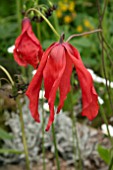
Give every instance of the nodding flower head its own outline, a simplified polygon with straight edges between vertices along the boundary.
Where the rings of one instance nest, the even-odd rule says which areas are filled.
[[[14,58],[17,63],[22,66],[27,66],[29,64],[33,66],[35,68],[37,68],[37,66],[39,62],[41,59],[43,52],[41,45],[39,41],[36,37],[32,30],[32,28],[31,23],[29,18],[24,18],[22,22],[22,31],[20,35],[18,37],[15,42],[15,48],[13,54],[14,54]]]
[[[41,61],[36,73],[31,82],[27,90],[26,94],[29,98],[30,102],[30,108],[32,115],[35,120],[39,122],[38,104],[39,96],[39,92],[41,87],[42,79],[44,79],[45,97],[48,101],[50,112],[50,114],[48,122],[46,129],[48,131],[51,125],[54,120],[54,104],[57,90],[59,90],[59,97],[60,95],[59,103],[57,109],[57,113],[59,113],[64,104],[64,102],[71,87],[70,82],[70,80],[72,72],[73,67],[75,67],[79,82],[82,93],[82,115],[88,117],[89,120],[92,120],[97,116],[99,107],[98,104],[98,97],[94,87],[92,77],[88,70],[85,67],[82,61],[79,53],[77,49],[70,44],[66,42],[60,42],[53,43],[44,53],[41,60]]]

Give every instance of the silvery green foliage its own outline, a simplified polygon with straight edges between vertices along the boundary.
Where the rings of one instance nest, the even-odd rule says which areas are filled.
[[[56,115],[55,120],[55,130],[57,141],[57,145],[58,151],[63,158],[63,159],[67,160],[67,164],[74,163],[75,158],[77,160],[79,159],[76,138],[74,139],[75,143],[76,151],[76,158],[74,155],[73,143],[72,126],[72,121],[70,117],[69,118],[68,113],[64,113],[61,111],[60,113]],[[41,105],[39,105],[39,111],[40,115],[41,123],[36,123],[33,119],[28,109],[28,100],[26,99],[25,98],[26,104],[23,104],[23,115],[25,126],[25,131],[27,139],[27,142],[29,150],[29,157],[31,161],[41,161],[42,157],[43,156],[39,153],[42,153],[42,113]],[[87,158],[94,154],[98,155],[97,154],[96,149],[96,145],[98,141],[96,137],[98,133],[97,130],[93,129],[90,128],[85,125],[77,123],[75,127],[77,130],[79,145],[81,152],[81,156],[83,160]],[[22,137],[20,121],[19,120],[19,114],[17,113],[12,112],[9,116],[8,112],[6,115],[6,126],[9,126],[14,137],[12,140],[4,140],[4,148],[6,148],[18,150],[23,151]],[[0,160],[4,163],[8,163],[17,162],[24,160],[25,158],[24,154],[19,155],[9,154],[5,154],[2,156],[0,156]],[[50,128],[49,132],[45,132],[44,137],[44,141],[45,141],[44,145],[45,149],[50,151],[50,152],[54,153],[55,148],[54,150],[53,139],[51,130]],[[45,121],[44,126],[46,127],[49,115],[48,114],[50,113],[45,113]]]

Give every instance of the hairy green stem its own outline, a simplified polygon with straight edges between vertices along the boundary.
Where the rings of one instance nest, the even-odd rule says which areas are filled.
[[[59,33],[59,26],[58,19],[56,15],[56,14],[55,10],[53,13],[54,23],[56,29]]]
[[[75,130],[76,132],[75,125],[75,119],[74,121],[75,118],[73,114],[74,113],[70,113],[72,114],[72,134],[73,144],[74,158],[74,164],[75,170],[76,170],[77,166],[76,165],[76,153],[77,155],[76,148],[77,150],[75,143]]]
[[[73,38],[87,35],[99,32],[102,32],[102,29],[96,29],[88,32],[84,32],[79,34],[74,34],[69,37],[66,41],[67,42],[68,42]]]
[[[73,101],[73,97],[72,99],[73,95],[73,89],[72,87],[70,94],[71,92],[71,99],[72,107],[71,111],[72,119],[72,130],[73,144],[74,155],[75,159],[74,162],[75,170],[76,170],[77,166],[76,165],[76,157],[77,151],[78,149],[79,163],[79,170],[82,170],[82,162],[81,153],[80,149],[78,136],[77,133],[77,128],[76,130],[77,126],[77,123],[76,118],[73,111],[74,104]],[[75,144],[75,138],[76,140],[76,147]]]
[[[37,34],[40,41],[41,43],[41,33],[40,24],[38,22],[36,26],[37,26]],[[38,0],[36,0],[36,3],[38,7],[38,2],[39,4]]]
[[[13,86],[14,86],[14,82],[11,76],[7,70],[2,66],[0,64],[0,69],[6,74],[12,85]]]
[[[57,170],[60,170],[60,165],[58,153],[56,141],[55,129],[54,128],[54,123],[52,123],[52,131],[53,139],[55,150],[55,154],[57,167]]]
[[[21,19],[22,21],[21,12],[21,1],[20,0],[16,0],[16,7],[17,17],[18,25],[19,33],[21,30]]]
[[[103,36],[104,38],[102,31],[100,34],[100,40],[102,51],[102,63],[103,71],[106,82],[106,87],[110,103],[111,109],[111,111],[113,111],[113,107],[111,97],[110,91],[107,83],[106,70],[104,56],[104,40]],[[105,1],[103,13],[101,15],[100,9],[100,5],[99,0],[97,0],[97,4],[99,19],[99,26],[102,30],[103,28],[102,22],[104,17],[104,16],[107,5],[107,2],[109,1],[105,0]],[[113,155],[112,153],[111,158],[108,170],[112,170],[113,166]],[[112,145],[113,147],[113,144]]]
[[[24,127],[24,123],[22,111],[22,107],[20,102],[18,98],[16,100],[18,105],[20,120],[21,127],[22,133],[22,137],[24,149],[25,156],[26,162],[26,166],[27,170],[30,170],[30,167],[29,156],[27,144],[25,132]]]
[[[22,32],[21,31],[21,23],[22,19],[21,12],[21,2],[22,4],[21,0],[16,0],[16,9],[17,15],[18,29],[18,33]],[[21,67],[22,75],[26,76],[24,75],[26,75],[25,70],[25,68],[23,67]]]
[[[43,92],[42,95],[42,104],[41,102],[42,106],[42,145],[43,159],[43,170],[46,170],[46,166],[45,157],[45,152],[44,141],[45,143],[44,139],[44,135],[45,131],[44,124],[45,120],[44,122],[44,112],[43,103],[44,105]]]
[[[32,11],[33,11],[39,14],[46,22],[50,27],[54,33],[55,33],[58,38],[60,38],[60,36],[57,32],[53,26],[45,16],[38,10],[34,8],[31,8],[26,11],[26,16]]]
[[[113,156],[110,162],[110,164],[108,170],[113,170]]]

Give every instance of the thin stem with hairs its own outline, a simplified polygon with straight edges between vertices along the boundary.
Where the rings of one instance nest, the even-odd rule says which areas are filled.
[[[56,140],[56,136],[54,127],[54,123],[52,123],[52,131],[53,141],[55,149],[55,156],[56,158],[57,170],[60,170],[60,165],[58,153]]]
[[[2,66],[0,64],[0,69],[6,74],[12,85],[13,86],[14,86],[14,82],[11,76],[7,70]]]
[[[38,10],[34,8],[31,8],[26,11],[26,16],[32,11],[33,11],[40,15],[46,22],[50,27],[57,37],[59,38],[60,36],[53,26],[47,18]]]
[[[16,101],[18,105],[20,120],[22,134],[22,138],[24,149],[25,156],[26,162],[26,166],[27,170],[30,170],[30,167],[29,156],[27,144],[25,132],[24,127],[24,122],[23,117],[22,108],[19,98],[17,97]]]
[[[96,29],[91,31],[78,34],[74,34],[69,37],[66,41],[67,42],[68,42],[72,39],[76,37],[84,36],[87,35],[99,32],[102,32],[102,29]]]
[[[108,86],[107,79],[105,60],[104,51],[105,53],[104,44],[105,40],[104,39],[103,33],[102,31],[99,35],[99,39],[101,44],[102,52],[102,67],[104,75],[106,82],[106,87],[107,91],[110,104],[111,110],[113,113],[113,107],[112,103],[110,90]],[[98,15],[99,17],[99,26],[102,30],[103,28],[103,23],[102,23],[104,16],[107,5],[108,0],[107,2],[107,0],[105,2],[103,13],[101,15],[100,9],[100,5],[99,0],[97,0]],[[108,170],[112,170],[113,166],[113,155],[112,153],[111,158]],[[112,142],[112,146],[113,148],[113,144]],[[104,115],[103,118],[105,119]],[[106,124],[107,126],[107,121]],[[109,132],[108,134],[110,135]]]

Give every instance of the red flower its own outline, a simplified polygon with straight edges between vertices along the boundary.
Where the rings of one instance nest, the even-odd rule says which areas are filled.
[[[62,43],[53,43],[44,53],[36,74],[35,75],[32,80],[27,90],[26,95],[29,97],[30,101],[30,108],[32,115],[36,121],[40,122],[39,117],[39,115],[37,111],[38,109],[38,104],[40,87],[41,87],[42,78],[44,78],[45,96],[48,101],[49,106],[50,110],[50,115],[46,130],[50,130],[49,129],[54,119],[54,104],[57,90],[59,89],[60,97],[59,106],[58,104],[57,112],[58,114],[61,109],[62,108],[67,95],[70,90],[70,79],[72,72],[73,64],[75,67],[76,71],[80,83],[80,87],[82,92],[82,102],[83,106],[82,113],[83,116],[87,116],[89,120],[93,119],[97,116],[99,107],[98,104],[98,97],[93,85],[93,81],[91,76],[90,74],[85,67],[82,61],[79,53],[76,48],[74,48],[71,44],[64,42]]]
[[[39,41],[34,34],[32,30],[32,28],[31,24],[30,19],[26,18],[24,20],[23,18],[22,25],[22,32],[18,38],[16,39],[15,44],[14,54],[14,58],[17,63],[22,66],[27,66],[27,64],[29,64],[33,66],[35,68],[36,68],[38,64],[41,59],[43,53],[42,48]]]

